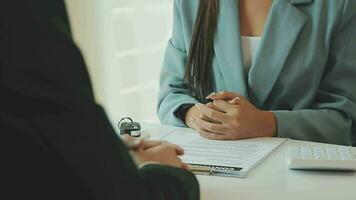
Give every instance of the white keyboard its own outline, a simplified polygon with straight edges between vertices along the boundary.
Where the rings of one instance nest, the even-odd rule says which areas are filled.
[[[287,162],[289,169],[299,169],[322,170],[347,170],[356,171],[356,154],[352,151],[351,147],[341,146],[323,146],[292,146],[287,148],[286,156]]]

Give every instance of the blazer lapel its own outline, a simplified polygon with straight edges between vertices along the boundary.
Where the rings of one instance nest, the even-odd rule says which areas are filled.
[[[273,87],[298,37],[306,22],[307,18],[294,4],[302,4],[311,3],[313,0],[276,0],[274,3],[266,24],[264,33],[264,37],[256,57],[256,60],[249,73],[248,84],[248,89],[250,100],[258,107],[262,107]]]
[[[248,98],[246,83],[243,66],[241,48],[240,41],[240,37],[239,16],[237,11],[238,7],[238,4],[236,0],[219,0],[219,14],[218,18],[217,31],[215,37],[214,45],[215,55],[218,63],[226,86],[228,91],[235,92],[239,93],[247,98]]]

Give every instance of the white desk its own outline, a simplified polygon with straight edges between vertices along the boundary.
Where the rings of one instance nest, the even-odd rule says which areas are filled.
[[[197,176],[200,184],[202,200],[292,200],[356,200],[356,172],[333,172],[311,171],[299,171],[289,170],[286,165],[285,158],[285,147],[289,145],[313,145],[318,143],[305,142],[303,141],[290,140],[282,146],[256,168],[245,178],[229,178],[213,176],[205,176],[201,175]],[[160,134],[175,128],[163,125],[147,124],[143,124],[143,131],[149,133],[154,138]]]

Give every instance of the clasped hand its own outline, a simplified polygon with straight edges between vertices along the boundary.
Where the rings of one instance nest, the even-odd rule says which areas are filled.
[[[183,169],[188,170],[188,165],[182,162],[182,160],[177,156],[184,155],[184,150],[177,145],[173,144],[163,141],[146,141],[139,139],[134,138],[127,135],[120,137],[126,145],[130,151],[130,153],[137,166],[141,166],[147,163],[154,163]]]
[[[228,92],[221,92],[217,93],[213,93],[206,98],[211,99],[213,102],[206,104],[197,104],[188,110],[186,114],[185,121],[188,126],[199,131],[202,136],[209,139],[220,140],[234,140],[259,137],[272,137],[276,135],[276,120],[272,112],[264,111],[257,108],[243,96],[239,94]]]

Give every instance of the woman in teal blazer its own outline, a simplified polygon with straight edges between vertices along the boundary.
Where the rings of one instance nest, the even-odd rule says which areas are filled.
[[[237,0],[174,0],[174,24],[172,37],[168,45],[160,78],[160,86],[158,116],[163,123],[179,126],[189,126],[198,130],[205,137],[213,139],[239,139],[266,136],[274,136],[347,145],[356,145],[356,0],[274,0],[264,27],[263,37],[255,62],[246,76],[244,71],[240,35],[239,4]],[[213,103],[206,102],[205,97],[211,92],[220,92],[209,96]],[[187,116],[195,108],[195,114]]]

